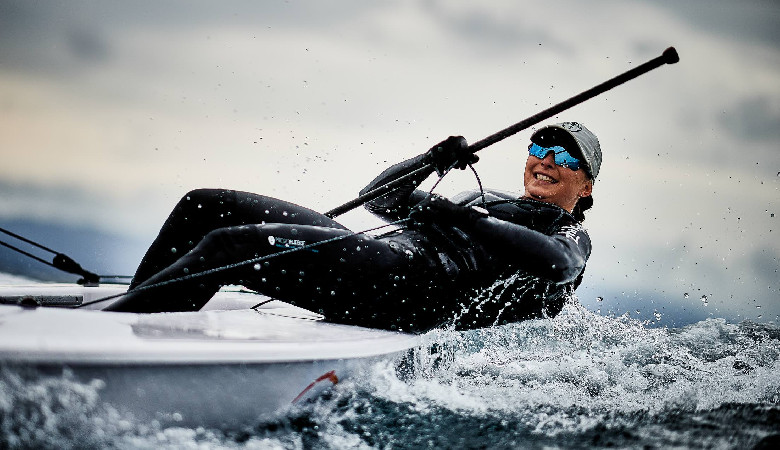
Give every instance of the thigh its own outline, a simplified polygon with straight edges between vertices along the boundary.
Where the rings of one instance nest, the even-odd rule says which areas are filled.
[[[175,206],[142,260],[131,283],[131,287],[135,287],[159,271],[172,264],[200,243],[207,234],[219,229],[244,225],[272,223],[295,224],[303,224],[343,230],[347,229],[330,218],[313,210],[285,201],[261,195],[238,191],[217,189],[198,189],[188,192]]]
[[[428,329],[440,322],[441,302],[449,285],[440,263],[419,252],[411,252],[393,242],[340,230],[303,225],[268,224],[259,226],[240,227],[222,232],[227,234],[219,239],[221,248],[227,248],[235,256],[229,259],[241,265],[242,269],[235,271],[231,283],[240,284],[264,294],[322,314],[330,321],[372,327],[418,331]]]
[[[189,192],[177,205],[177,214],[186,216],[195,221],[208,224],[197,228],[213,230],[219,228],[238,225],[276,223],[309,225],[341,229],[345,227],[324,214],[291,202],[263,195],[240,191],[216,189],[200,189]]]

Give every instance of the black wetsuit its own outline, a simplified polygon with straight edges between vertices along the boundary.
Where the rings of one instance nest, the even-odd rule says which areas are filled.
[[[557,314],[580,281],[592,245],[587,233],[572,215],[555,205],[506,195],[496,191],[463,193],[452,200],[460,205],[481,205],[490,215],[456,227],[446,223],[407,226],[380,236],[356,235],[327,216],[292,203],[246,192],[202,189],[188,193],[174,209],[142,261],[131,284],[131,291],[108,309],[118,311],[146,312],[199,310],[222,285],[237,284],[325,315],[329,321],[370,327],[419,332],[451,323],[458,329],[476,328]],[[406,186],[366,204],[370,211],[390,221],[407,218],[412,207],[428,195],[413,188],[432,172],[422,173]],[[361,192],[365,192],[419,166],[418,156],[387,169]],[[145,290],[132,290],[181,277],[187,279]],[[285,253],[250,265],[241,262],[281,252]],[[293,251],[289,250],[330,239],[324,244]],[[186,276],[206,271],[206,275]]]

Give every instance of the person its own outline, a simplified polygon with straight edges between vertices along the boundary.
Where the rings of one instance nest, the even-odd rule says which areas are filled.
[[[601,164],[601,151],[597,137],[579,122],[565,122],[542,127],[532,134],[523,180],[525,190],[522,197],[497,190],[463,192],[450,200],[415,188],[434,172],[441,176],[453,168],[464,169],[478,160],[461,137],[449,137],[423,154],[389,167],[363,189],[362,194],[427,164],[429,168],[414,175],[404,185],[367,203],[366,208],[386,221],[401,223],[395,230],[376,236],[353,232],[326,215],[289,202],[252,193],[202,188],[186,194],[173,210],[143,258],[126,294],[106,309],[114,311],[137,312],[198,311],[222,285],[242,285],[257,292],[323,314],[329,322],[420,333],[444,325],[460,330],[486,327],[558,314],[579,284],[591,250],[591,241],[583,225],[584,211],[592,206],[592,188]]]

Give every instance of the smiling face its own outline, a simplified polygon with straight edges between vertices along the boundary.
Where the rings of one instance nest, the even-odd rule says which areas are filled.
[[[583,169],[575,171],[555,164],[553,153],[551,152],[541,159],[532,155],[528,156],[524,176],[525,196],[557,205],[571,213],[580,197],[586,197],[592,194],[593,184]]]

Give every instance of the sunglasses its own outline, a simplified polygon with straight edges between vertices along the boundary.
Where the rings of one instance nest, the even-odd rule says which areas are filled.
[[[573,156],[561,146],[555,146],[547,148],[542,147],[535,143],[532,143],[529,147],[529,153],[534,156],[540,159],[544,159],[548,153],[553,152],[554,154],[554,161],[556,165],[568,168],[574,171],[578,170],[581,164],[581,160]]]

